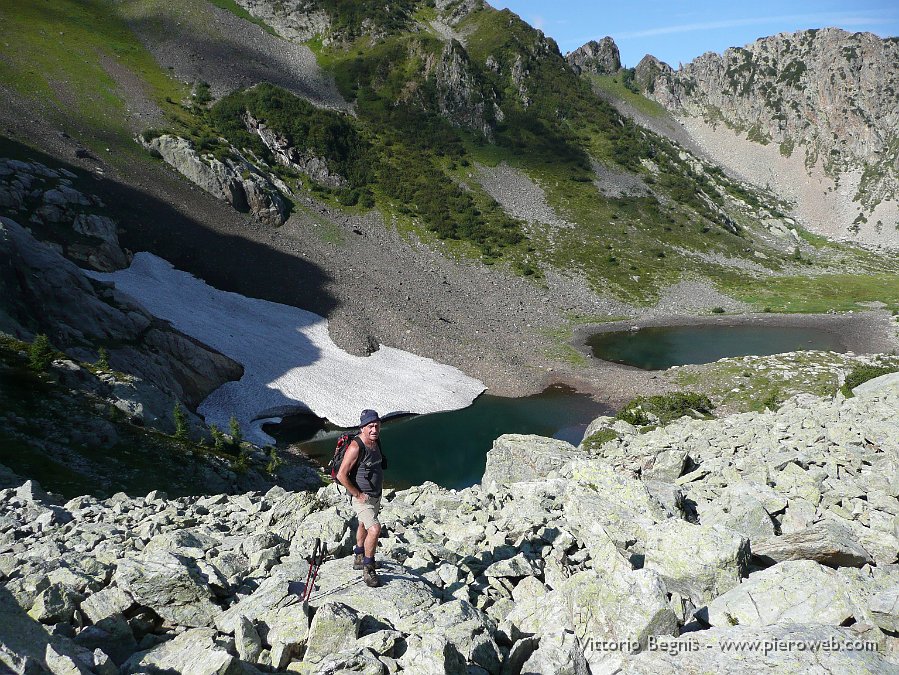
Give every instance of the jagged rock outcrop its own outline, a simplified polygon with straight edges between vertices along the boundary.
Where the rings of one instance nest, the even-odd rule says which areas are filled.
[[[620,54],[616,44],[611,37],[605,36],[599,42],[592,40],[565,56],[566,60],[576,73],[615,74],[621,67]]]
[[[339,188],[346,184],[346,180],[338,174],[330,171],[325,160],[308,151],[291,146],[288,140],[281,136],[265,124],[248,113],[245,116],[245,123],[249,131],[258,135],[264,144],[272,153],[278,163],[305,175],[314,181],[324,186],[332,188]]]
[[[289,202],[267,176],[234,149],[223,162],[210,154],[200,155],[186,139],[166,134],[143,142],[148,149],[155,152],[180,173],[207,192],[225,201],[238,211],[251,213],[263,223],[274,226],[283,224],[289,215]]]
[[[440,11],[442,19],[453,27],[473,12],[486,6],[488,4],[482,0],[435,0],[435,7]]]
[[[897,138],[899,111],[896,103],[899,86],[899,43],[892,38],[882,39],[870,33],[851,33],[835,28],[780,34],[726,50],[723,54],[707,53],[675,70],[647,55],[636,69],[635,80],[646,94],[682,117],[698,119],[713,128],[722,123],[749,141],[776,148],[772,156],[785,165],[767,180],[778,190],[778,182],[797,179],[794,169],[803,167],[815,177],[819,171],[830,178],[830,190],[839,193],[839,213],[839,234],[859,236],[861,230],[865,241],[897,244],[893,226],[899,218],[896,196],[899,189]],[[720,144],[698,127],[694,130],[703,146],[726,165],[740,172],[740,162],[734,157],[719,156]],[[820,222],[828,217],[807,207],[804,211],[812,227],[827,228]],[[765,172],[748,166],[740,173],[758,182]],[[815,197],[796,188],[789,196],[804,203]],[[796,168],[787,161],[796,154]]]
[[[651,55],[645,55],[635,68],[634,77],[635,84],[643,91],[651,95],[654,93],[657,80],[661,79],[666,80],[673,72],[670,66]]]
[[[238,4],[276,30],[278,34],[290,40],[298,42],[305,42],[317,36],[326,35],[330,30],[331,23],[328,14],[313,1],[303,0],[297,0],[289,3],[277,2],[270,0],[237,0]]]
[[[475,75],[467,53],[457,40],[449,40],[444,47],[438,61],[431,68],[437,87],[437,102],[440,113],[453,124],[479,133],[488,138],[492,138],[494,120],[501,120],[503,115],[492,92],[484,93],[483,87]]]
[[[646,434],[615,424],[622,438],[572,457],[541,475],[455,491],[427,484],[384,494],[382,521],[387,524],[378,551],[383,586],[373,589],[362,585],[350,562],[354,532],[349,505],[334,484],[312,493],[290,493],[276,487],[265,493],[167,499],[155,492],[144,498],[78,498],[60,505],[33,483],[0,492],[0,596],[0,661],[15,672],[42,672],[64,661],[70,667],[100,674],[111,657],[126,673],[154,669],[187,672],[251,672],[275,669],[306,673],[357,672],[461,673],[548,672],[694,672],[715,668],[737,673],[778,672],[815,667],[829,671],[892,672],[898,668],[896,547],[876,514],[899,514],[899,448],[895,441],[899,394],[884,387],[847,400],[793,399],[782,413],[746,414],[714,421],[684,420]],[[843,525],[882,554],[862,567],[826,566],[807,558],[769,564],[761,556],[748,563],[752,538],[720,526],[693,523],[724,489],[733,501],[749,494],[777,519],[803,500],[816,504],[810,519],[828,523],[851,503],[855,516]],[[323,564],[307,605],[299,600],[309,571],[305,555],[313,537],[323,537],[334,557]],[[678,472],[643,481],[642,472],[659,453],[670,451],[675,438],[691,460]],[[759,452],[752,439],[770,432],[778,437],[765,451]],[[802,437],[818,449],[814,456],[792,447]],[[825,479],[813,474],[816,460],[834,469]],[[790,640],[793,646],[772,652],[761,645]],[[41,635],[37,649],[22,640]],[[689,500],[671,498],[683,489]]]
[[[110,365],[116,370],[131,374],[142,380],[95,382],[93,388],[123,402],[122,406],[146,423],[170,430],[170,414],[175,401],[182,401],[193,407],[225,382],[239,378],[243,372],[240,365],[158,322],[130,299],[107,284],[88,279],[75,264],[64,258],[53,246],[39,242],[15,221],[0,217],[0,329],[24,339],[43,332],[58,349],[94,361],[99,346],[106,346]],[[90,379],[73,364],[69,378],[72,384]]]
[[[105,206],[96,195],[85,194],[74,187],[75,174],[65,169],[52,169],[39,163],[0,158],[0,214],[15,218],[27,212],[29,226],[39,229],[47,240],[55,242],[68,257],[99,271],[111,271],[128,266],[129,258],[121,248],[118,240],[116,220],[97,212]]]

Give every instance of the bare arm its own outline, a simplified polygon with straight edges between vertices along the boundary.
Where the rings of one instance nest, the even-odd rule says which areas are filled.
[[[358,441],[354,439],[347,447],[339,470],[337,476],[338,481],[344,486],[352,496],[363,502],[367,501],[367,495],[361,491],[349,477],[349,471],[355,466],[359,459],[360,450]]]

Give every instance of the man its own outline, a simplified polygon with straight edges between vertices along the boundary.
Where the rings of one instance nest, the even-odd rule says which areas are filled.
[[[375,568],[375,551],[381,528],[378,518],[383,481],[384,464],[379,442],[379,436],[381,421],[376,411],[367,409],[360,414],[360,433],[347,446],[337,477],[339,481],[349,492],[352,506],[359,522],[356,534],[356,546],[354,550],[354,569],[361,569],[363,581],[370,587],[378,587],[379,581]]]

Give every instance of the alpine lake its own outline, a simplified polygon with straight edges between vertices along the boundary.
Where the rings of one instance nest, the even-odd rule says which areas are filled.
[[[538,394],[521,398],[505,398],[484,393],[470,406],[461,410],[418,416],[405,416],[384,421],[381,433],[382,447],[389,460],[384,482],[391,487],[402,488],[430,481],[448,488],[462,489],[480,481],[486,464],[486,453],[501,434],[534,434],[579,443],[588,424],[597,417],[615,412],[587,395],[562,385],[554,385]],[[645,370],[663,370],[675,365],[710,363],[725,357],[772,354],[809,349],[843,352],[845,348],[838,332],[809,327],[749,324],[721,325],[704,323],[697,325],[673,325],[596,332],[586,338],[586,346],[594,358]],[[266,428],[282,447],[291,445],[323,466],[330,461],[338,437],[343,431],[312,415],[298,415]]]

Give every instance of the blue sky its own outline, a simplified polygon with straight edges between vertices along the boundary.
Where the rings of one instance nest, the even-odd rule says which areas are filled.
[[[853,32],[872,32],[882,37],[899,35],[899,3],[895,0],[753,0],[749,2],[736,2],[732,0],[618,0],[614,2],[581,0],[558,0],[551,2],[536,0],[488,0],[493,7],[507,7],[529,23],[557,41],[563,55],[590,40],[610,35],[619,47],[623,65],[634,67],[645,54],[650,53],[676,68],[707,51],[721,52],[729,47],[746,45],[760,37],[811,28],[838,27]]]

